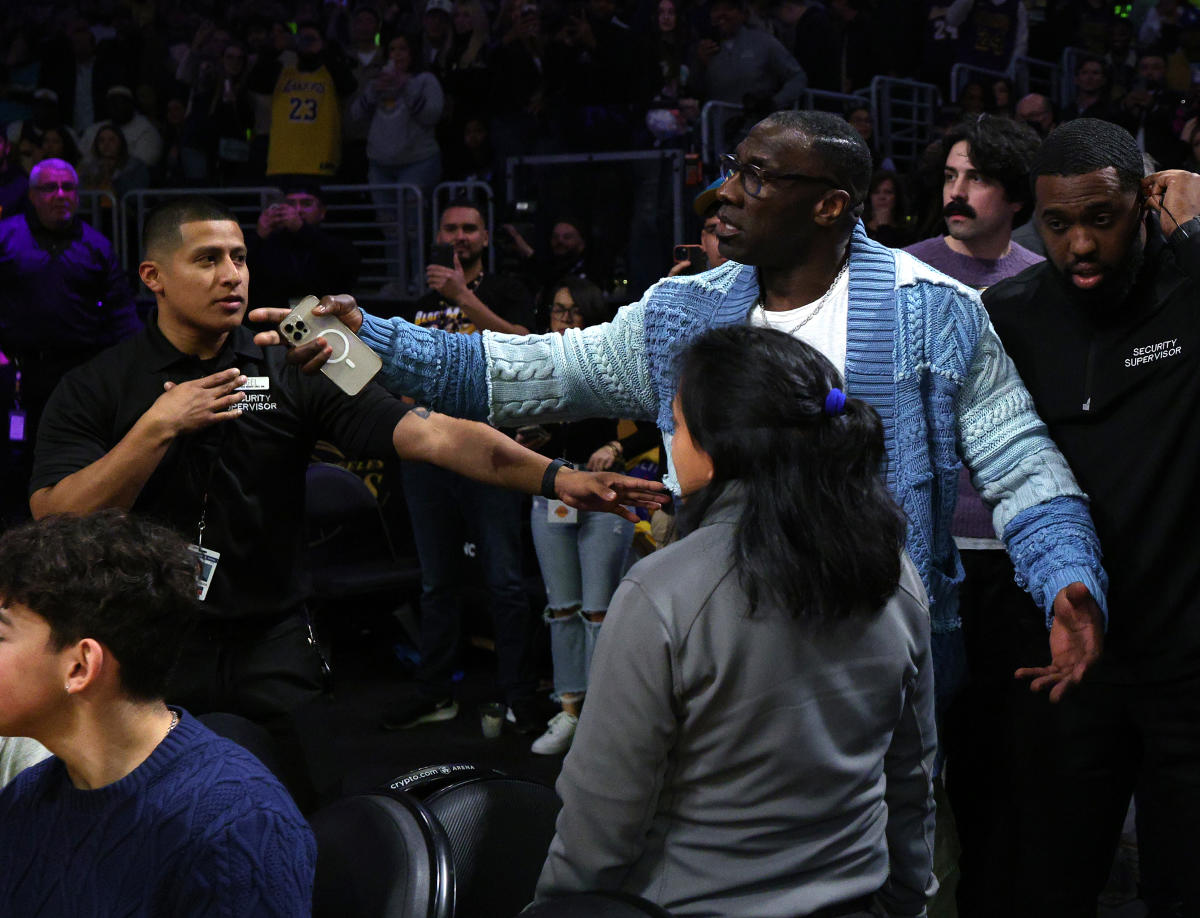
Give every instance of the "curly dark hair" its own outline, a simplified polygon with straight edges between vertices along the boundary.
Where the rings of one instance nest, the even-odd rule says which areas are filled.
[[[1035,131],[1028,126],[1003,116],[983,114],[970,116],[952,127],[942,138],[941,155],[943,164],[955,144],[964,141],[968,144],[970,160],[981,175],[1000,183],[1009,202],[1022,204],[1025,211],[1032,202],[1029,173],[1041,142]]]
[[[842,414],[827,415],[824,402],[832,387],[843,388],[839,373],[823,355],[800,339],[774,329],[734,326],[707,331],[679,356],[679,396],[682,415],[694,443],[710,457],[715,471],[711,484],[689,496],[678,516],[682,532],[694,528],[717,497],[735,483],[745,491],[734,541],[734,564],[753,611],[762,602],[811,621],[831,621],[876,613],[898,588],[905,531],[904,517],[881,477],[885,454],[882,424],[874,409],[859,399],[847,397]]]
[[[168,528],[119,510],[105,510],[86,516],[56,515],[15,528],[0,536],[0,604],[19,603],[48,622],[56,651],[89,637],[103,644],[119,662],[121,686],[129,697],[143,701],[161,700],[185,635],[196,619],[196,562],[182,539]]]

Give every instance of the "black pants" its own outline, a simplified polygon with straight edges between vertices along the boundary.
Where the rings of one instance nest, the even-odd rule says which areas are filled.
[[[421,663],[416,676],[425,694],[444,697],[452,692],[452,675],[458,666],[461,631],[461,610],[458,592],[464,581],[462,558],[464,534],[469,530],[474,538],[493,623],[497,661],[496,685],[509,704],[534,692],[537,684],[533,640],[537,620],[531,615],[521,572],[523,499],[521,494],[477,482],[425,463],[405,462],[402,466],[404,491],[422,572],[421,623]]]
[[[333,792],[335,770],[329,756],[328,730],[322,713],[323,677],[320,654],[310,641],[306,614],[300,612],[279,620],[261,622],[249,619],[203,622],[187,640],[165,697],[168,702],[182,706],[195,715],[219,712],[236,714],[264,727],[276,742],[284,770],[281,776],[303,810],[308,808],[316,798]]]
[[[1200,674],[1169,682],[1128,684],[1085,683],[1054,709],[1052,743],[1045,749],[1045,832],[1028,840],[1030,856],[1017,879],[1020,914],[1059,918],[1094,917],[1097,898],[1105,884],[1131,795],[1137,793],[1140,860],[1147,865],[1143,873],[1154,877],[1153,889],[1145,890],[1153,915],[1200,916]]]
[[[1033,918],[1095,918],[1097,899],[1107,881],[1131,795],[1137,794],[1142,893],[1151,908],[1151,918],[1170,915],[1200,916],[1200,676],[1156,684],[1109,684],[1087,680],[1056,705],[1011,677],[1017,666],[1042,666],[1050,660],[1043,612],[1011,581],[1011,565],[1004,552],[968,551],[962,553],[966,574],[961,599],[969,672],[967,684],[948,711],[942,741],[947,754],[946,781],[961,844],[958,914],[972,918],[1019,915]]]
[[[1048,636],[1044,613],[1014,581],[1013,566],[1004,550],[968,550],[961,552],[965,575],[960,591],[960,606],[967,663],[967,680],[947,710],[940,739],[946,755],[945,787],[953,811],[961,848],[956,900],[959,914],[971,918],[1011,918],[1014,914],[1014,880],[1024,858],[1028,836],[1041,831],[1044,809],[1042,801],[1046,779],[1043,747],[1051,733],[1051,712],[1047,696],[1031,694],[1027,682],[1018,682],[1012,675],[1019,666],[1042,666],[1049,661]]]

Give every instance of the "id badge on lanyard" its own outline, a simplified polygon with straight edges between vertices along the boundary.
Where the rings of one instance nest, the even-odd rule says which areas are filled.
[[[197,597],[200,601],[204,601],[214,578],[221,554],[213,549],[203,547],[203,539],[206,526],[206,521],[208,494],[207,488],[203,500],[201,513],[198,525],[198,534],[196,542],[187,546],[197,560]]]

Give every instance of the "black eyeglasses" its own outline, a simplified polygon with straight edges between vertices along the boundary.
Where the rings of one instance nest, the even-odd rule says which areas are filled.
[[[54,193],[60,189],[65,193],[73,193],[77,191],[79,186],[77,182],[45,182],[39,183],[33,186],[34,190],[40,193],[46,194],[50,194]]]
[[[838,184],[829,178],[798,173],[783,173],[773,172],[751,164],[742,163],[732,154],[724,154],[720,161],[721,179],[725,181],[735,174],[739,175],[745,192],[752,197],[760,197],[764,183],[782,180],[821,182],[835,188]]]
[[[569,307],[554,306],[551,310],[550,314],[555,317],[560,318],[573,318],[577,319],[582,318],[582,310],[578,307]]]

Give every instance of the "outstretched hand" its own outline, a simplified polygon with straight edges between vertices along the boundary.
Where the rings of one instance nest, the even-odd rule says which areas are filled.
[[[579,510],[611,512],[635,523],[639,518],[628,505],[654,511],[671,500],[662,483],[618,474],[613,472],[594,472],[572,471],[563,467],[555,477],[554,486],[556,494],[565,504]]]
[[[363,324],[362,314],[353,296],[342,294],[322,297],[313,311],[315,315],[335,316],[353,332],[357,333]],[[321,336],[296,348],[289,348],[286,360],[290,364],[299,366],[302,372],[308,375],[316,374],[332,355],[332,347]],[[254,336],[254,343],[262,347],[278,346],[286,343],[275,328],[292,310],[280,308],[262,307],[251,310],[247,318],[251,321],[272,326],[271,330],[260,332]]]
[[[1015,679],[1032,678],[1030,689],[1035,692],[1050,688],[1050,702],[1058,702],[1069,689],[1079,684],[1086,673],[1099,658],[1103,648],[1104,635],[1103,616],[1093,597],[1082,583],[1075,582],[1060,590],[1053,603],[1054,620],[1050,632],[1051,662],[1050,666],[1020,668],[1015,673]]]
[[[1177,227],[1200,214],[1200,176],[1187,170],[1164,170],[1145,177],[1141,182],[1147,208],[1158,212],[1163,233],[1169,238]]]

